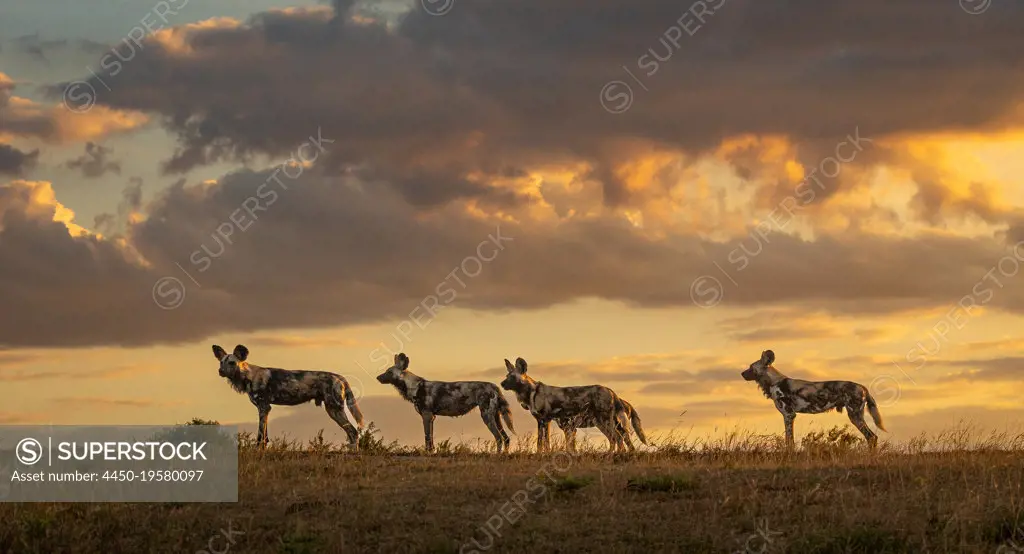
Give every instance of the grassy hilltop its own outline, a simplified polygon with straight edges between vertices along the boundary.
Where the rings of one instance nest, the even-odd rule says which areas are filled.
[[[781,450],[779,437],[735,434],[717,441],[682,442],[662,437],[653,448],[630,455],[606,455],[596,442],[579,455],[529,453],[530,437],[520,438],[517,453],[500,456],[445,442],[434,455],[384,442],[371,427],[361,438],[362,453],[346,454],[321,439],[302,444],[275,441],[265,453],[254,450],[251,435],[241,435],[239,502],[235,504],[0,504],[0,553],[157,552],[194,553],[432,552],[437,553],[510,552],[739,552],[747,553],[1024,552],[1024,436],[993,435],[978,441],[965,428],[902,445],[885,444],[873,455],[845,428],[809,435],[795,454]]]

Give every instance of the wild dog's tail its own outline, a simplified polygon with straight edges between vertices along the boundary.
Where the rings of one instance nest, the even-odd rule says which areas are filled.
[[[622,403],[629,413],[630,422],[639,439],[644,445],[648,445],[648,443],[644,432],[642,428],[642,423],[639,415],[629,402],[619,397],[619,401]]]
[[[499,390],[496,397],[498,402],[498,410],[501,417],[512,433],[516,434],[514,427],[509,404],[502,393]]]
[[[349,410],[356,420],[359,429],[363,429],[363,416],[358,406],[356,398],[347,380],[343,377],[339,376],[343,385],[345,402]]]
[[[868,391],[866,394],[866,401],[868,410],[877,427],[882,430],[888,432],[883,425],[883,421],[876,402]]]

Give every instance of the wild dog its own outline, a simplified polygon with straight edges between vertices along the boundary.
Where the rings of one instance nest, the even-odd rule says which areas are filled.
[[[630,422],[642,444],[648,444],[638,414],[632,406],[607,387],[596,385],[569,387],[550,386],[535,380],[527,375],[528,365],[524,358],[517,358],[515,366],[505,358],[507,375],[500,385],[506,390],[513,391],[523,408],[529,410],[538,422],[537,451],[550,450],[550,422],[555,421],[565,434],[568,451],[575,451],[576,429],[596,426],[610,442],[609,452],[634,448],[629,438],[629,428]]]
[[[567,447],[570,452],[576,452],[576,430],[583,428],[598,428],[596,419],[587,414],[566,418],[555,418],[555,422],[565,435]],[[620,397],[616,396],[617,404],[616,410],[623,412],[626,421],[630,421],[638,437],[644,445],[648,444],[642,428],[640,418],[631,404]],[[632,452],[635,448],[630,437],[630,430],[623,426],[620,418],[616,415],[615,422],[616,429],[623,439],[627,449]]]
[[[220,345],[212,345],[213,353],[220,363],[219,375],[227,379],[233,389],[239,393],[247,394],[251,403],[257,407],[259,418],[257,441],[261,447],[266,447],[268,440],[268,417],[273,405],[296,406],[313,400],[316,406],[324,405],[328,414],[347,434],[350,447],[357,448],[358,432],[344,412],[344,406],[348,407],[360,430],[363,426],[363,418],[354,394],[346,379],[338,374],[321,371],[297,371],[263,367],[248,362],[249,351],[244,345],[237,345],[230,355]]]
[[[427,380],[408,371],[410,360],[403,352],[394,356],[394,364],[377,377],[378,382],[394,386],[404,399],[412,403],[417,413],[421,415],[425,437],[425,447],[428,452],[434,451],[433,425],[436,416],[460,417],[479,407],[482,420],[495,438],[498,453],[508,450],[510,439],[503,427],[501,420],[515,433],[510,406],[498,387],[492,383],[475,381],[444,382]]]
[[[886,432],[877,405],[867,388],[858,383],[847,381],[832,381],[814,382],[788,378],[772,366],[776,356],[773,351],[767,350],[762,353],[761,358],[750,365],[741,375],[746,381],[755,381],[765,396],[774,401],[775,406],[784,419],[787,448],[795,448],[793,424],[797,413],[815,414],[829,411],[833,409],[841,413],[844,407],[850,420],[864,436],[871,449],[876,449],[878,437],[867,425],[864,418],[865,406],[878,428]]]

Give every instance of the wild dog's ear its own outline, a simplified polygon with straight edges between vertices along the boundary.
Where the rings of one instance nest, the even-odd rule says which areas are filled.
[[[504,359],[504,360],[506,367],[508,373],[513,373],[517,370],[516,369],[508,359]]]
[[[223,359],[228,354],[221,346],[217,345],[213,345],[212,350],[214,354],[218,361]]]
[[[245,361],[249,354],[249,350],[243,345],[239,344],[234,348],[233,355],[240,361]]]
[[[527,362],[523,358],[519,357],[516,361],[516,368],[520,374],[525,374],[527,371]]]
[[[775,353],[771,350],[767,350],[762,353],[761,361],[767,366],[772,364],[775,360]]]
[[[404,371],[408,368],[410,361],[408,357],[404,353],[400,353],[395,356],[395,365],[400,369]]]

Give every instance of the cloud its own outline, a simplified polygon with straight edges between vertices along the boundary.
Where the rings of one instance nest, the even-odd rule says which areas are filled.
[[[599,382],[639,382],[678,376],[692,377],[691,373],[672,366],[685,365],[685,353],[678,354],[650,354],[616,357],[590,362],[585,362],[572,360],[533,362],[527,359],[530,375],[549,384],[559,386],[567,386],[566,381],[593,380]],[[500,378],[507,370],[503,365],[471,374],[481,378]]]
[[[88,178],[95,178],[103,176],[109,172],[114,173],[119,175],[121,171],[121,166],[120,162],[108,159],[114,150],[88,141],[85,145],[85,152],[82,156],[68,161],[64,164],[67,168],[81,170],[82,175]]]
[[[66,381],[70,380],[115,379],[149,374],[162,370],[159,366],[151,364],[144,365],[125,365],[94,371],[71,370],[53,371],[22,371],[15,373],[0,371],[0,381],[11,382],[21,382],[43,380],[57,380]],[[0,364],[1,368],[7,364]]]
[[[34,34],[20,36],[12,40],[21,52],[29,55],[39,62],[50,63],[47,53],[54,50],[61,51],[69,47],[70,41],[66,39],[53,39],[49,40],[43,39],[37,30]]]
[[[97,410],[123,408],[143,408],[168,407],[187,404],[186,402],[169,402],[150,399],[136,398],[80,397],[60,397],[54,398],[51,402],[55,405],[67,409],[74,409]]]
[[[685,232],[654,237],[614,216],[570,217],[558,221],[521,212],[512,217],[490,214],[458,202],[426,211],[390,188],[367,186],[354,177],[340,178],[312,165],[293,181],[269,182],[275,171],[239,170],[218,180],[188,185],[182,180],[142,207],[140,197],[127,190],[125,213],[132,213],[121,235],[106,237],[89,233],[74,222],[74,214],[57,201],[49,184],[17,181],[0,187],[0,299],[16,313],[33,313],[33,319],[0,323],[4,345],[17,346],[149,345],[195,341],[213,334],[335,326],[427,317],[424,305],[445,303],[476,310],[539,309],[584,298],[602,298],[642,307],[692,307],[690,283],[737,247],[735,243],[715,243]],[[788,303],[796,309],[848,314],[884,313],[933,306],[948,307],[949,299],[969,294],[978,281],[1007,252],[997,239],[930,236],[916,239],[852,234],[848,236],[823,236],[812,242],[777,236],[755,261],[758,269],[735,274],[740,286],[728,289],[728,306],[756,308]],[[181,266],[202,286],[186,289],[187,299],[177,310],[160,310],[154,302],[154,282],[169,275],[190,283]],[[991,308],[1024,312],[1024,291],[992,284]]]
[[[336,338],[324,337],[315,337],[295,335],[273,334],[275,335],[258,335],[248,340],[248,342],[254,345],[274,347],[293,348],[316,348],[370,346],[376,346],[369,343],[354,339],[341,337]]]
[[[1019,351],[1024,349],[1024,339],[1014,338],[1005,338],[985,341],[978,341],[966,343],[961,346],[968,351],[986,351],[991,350],[1004,351],[1008,350],[1013,351]]]
[[[1005,356],[995,358],[940,361],[939,365],[955,368],[967,368],[955,373],[942,376],[939,381],[1001,381],[1016,382],[1020,380],[1021,370],[1024,366],[1024,357],[1016,356]]]
[[[0,349],[0,367],[5,369],[25,365],[32,362],[45,359],[49,356],[48,353],[40,351],[18,350],[6,350]]]
[[[246,161],[257,155],[285,156],[310,128],[321,126],[339,142],[331,157],[336,169],[358,172],[363,178],[396,188],[413,204],[432,205],[453,198],[480,198],[499,203],[517,202],[508,190],[486,185],[507,175],[553,165],[578,168],[580,180],[591,182],[604,205],[655,207],[670,201],[673,181],[701,157],[740,137],[754,137],[753,142],[722,157],[745,178],[768,180],[762,202],[777,199],[831,155],[854,132],[876,141],[888,136],[1017,128],[1022,123],[1018,109],[1024,82],[1011,67],[1024,42],[1017,31],[1024,12],[1011,2],[995,8],[983,21],[923,0],[893,6],[890,2],[846,0],[827,6],[804,0],[769,9],[752,0],[704,3],[709,12],[697,20],[684,4],[658,0],[625,14],[612,0],[592,1],[582,13],[577,0],[505,0],[461,6],[441,19],[414,8],[392,23],[362,15],[363,2],[339,2],[330,7],[263,12],[246,21],[219,19],[162,30],[149,36],[137,59],[112,76],[87,77],[97,88],[102,77],[118,81],[99,101],[108,107],[158,114],[181,148],[166,160],[165,169],[173,174],[222,160]],[[834,180],[825,179],[819,202],[853,186],[876,164],[903,162],[887,148],[868,148]],[[613,116],[600,107],[601,86],[617,79],[633,87],[633,103],[627,112]],[[648,174],[638,157],[656,151],[670,159]],[[935,190],[922,178],[921,211],[933,215]],[[633,83],[623,65],[645,84]]]
[[[129,181],[129,185],[122,190],[121,199],[115,213],[101,213],[94,218],[93,228],[97,233],[116,237],[120,240],[126,231],[128,226],[142,220],[143,199],[142,190],[143,180],[138,177],[131,177]]]
[[[94,106],[88,110],[77,113],[61,105],[51,106],[40,104],[26,98],[15,96],[13,93],[18,83],[0,71],[0,140],[10,141],[14,138],[35,139],[54,144],[93,140],[138,129],[148,121],[148,117],[140,113],[111,109],[104,106]]]
[[[245,22],[221,18],[156,31],[113,79],[92,110],[71,119],[13,96],[11,79],[0,81],[1,133],[75,141],[159,121],[178,141],[163,168],[176,176],[218,161],[244,162],[250,167],[198,183],[186,176],[144,203],[137,183],[127,189],[115,213],[101,215],[87,232],[56,199],[49,184],[18,182],[0,187],[0,299],[33,319],[0,324],[0,343],[15,346],[153,345],[182,343],[229,331],[254,333],[410,319],[443,296],[461,308],[481,310],[536,309],[592,297],[648,308],[693,308],[691,283],[723,268],[723,308],[819,315],[781,325],[753,320],[727,322],[731,338],[751,342],[838,338],[848,329],[828,317],[895,313],[944,306],[977,290],[978,279],[1005,255],[1023,220],[991,180],[964,181],[949,156],[931,172],[925,170],[934,146],[919,137],[953,133],[997,133],[1018,128],[1024,82],[1009,70],[1024,40],[1017,31],[1024,11],[1008,3],[993,7],[983,21],[923,0],[897,6],[876,0],[825,5],[801,0],[771,10],[748,0],[726,1],[654,71],[632,68],[646,83],[627,113],[612,115],[601,108],[598,91],[646,54],[672,46],[662,35],[685,14],[685,7],[659,0],[624,15],[616,2],[598,0],[581,13],[575,0],[464,4],[441,19],[413,10],[392,23],[364,15],[358,2],[260,13]],[[830,156],[857,152],[856,133],[871,141],[820,194],[818,203],[789,231],[758,235],[765,209]],[[853,192],[871,192],[873,170],[905,173],[908,199],[857,201]],[[990,283],[988,308],[1024,313],[1023,289]],[[153,302],[158,278],[185,287],[182,306],[163,311]],[[473,261],[499,227],[511,240],[477,272]],[[982,220],[984,232],[939,232],[945,215]],[[317,153],[316,163],[259,170],[260,164],[307,156]],[[303,172],[296,180],[281,177],[281,169]],[[299,148],[313,136],[323,149]],[[904,230],[904,215],[924,226]],[[864,339],[880,339],[877,332],[858,330]]]
[[[6,174],[16,176],[21,176],[29,168],[35,165],[38,159],[39,153],[38,149],[28,152],[24,152],[7,144],[0,143],[0,174]]]
[[[874,343],[885,342],[904,335],[906,330],[897,326],[885,325],[878,325],[868,328],[862,328],[854,329],[853,333],[859,339],[867,343]]]
[[[537,379],[554,386],[569,386],[573,383],[592,382],[616,388],[620,386],[643,386],[640,393],[671,385],[676,392],[689,388],[691,394],[696,394],[697,390],[706,391],[725,382],[734,381],[742,364],[726,358],[701,356],[695,352],[679,352],[677,353],[647,354],[614,357],[591,362],[569,361],[529,363],[529,372]],[[506,370],[503,366],[475,374],[481,378],[502,376]]]
[[[844,331],[841,325],[825,314],[793,309],[778,309],[774,310],[760,311],[750,315],[730,318],[722,320],[719,325],[733,340],[745,343],[768,344],[814,339],[832,339],[844,336]]]

